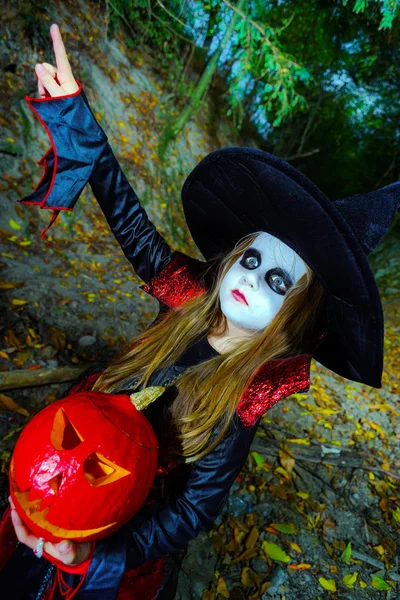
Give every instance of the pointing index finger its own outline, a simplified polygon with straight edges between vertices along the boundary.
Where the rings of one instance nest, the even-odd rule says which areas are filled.
[[[64,44],[62,40],[61,35],[59,28],[57,24],[52,24],[50,28],[50,32],[52,39],[53,43],[53,47],[57,65],[57,68],[60,73],[72,75],[70,64],[67,56]]]

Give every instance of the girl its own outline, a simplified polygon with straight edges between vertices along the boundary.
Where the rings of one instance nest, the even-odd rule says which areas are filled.
[[[68,597],[111,599],[117,598],[174,599],[180,565],[188,542],[201,531],[208,531],[222,508],[230,488],[242,468],[262,415],[278,400],[309,389],[309,369],[312,356],[342,376],[381,388],[383,320],[379,294],[365,255],[380,243],[398,205],[398,183],[370,194],[368,205],[362,196],[330,202],[315,185],[294,168],[271,154],[248,148],[228,148],[211,153],[190,173],[181,193],[187,222],[194,240],[208,262],[197,261],[171,249],[152,225],[120,168],[102,130],[95,119],[79,82],[73,78],[57,25],[50,26],[58,69],[47,64],[43,74],[37,69],[41,99],[27,97],[27,101],[48,132],[52,146],[40,162],[47,170],[33,193],[23,200],[54,211],[52,223],[60,210],[71,209],[88,181],[123,251],[145,283],[144,289],[160,301],[160,314],[150,328],[138,336],[108,367],[91,370],[70,392],[87,389],[116,393],[136,391],[148,386],[163,385],[167,390],[144,410],[159,439],[159,466],[156,481],[144,507],[120,531],[89,548],[87,544],[69,544],[68,550],[33,537],[12,509],[11,518],[19,544],[3,571],[3,579],[15,598],[47,598],[56,593],[54,567],[44,559],[52,557],[64,575],[56,580]],[[44,543],[44,557],[38,560],[31,551]],[[16,575],[23,565],[25,576],[23,583]]]

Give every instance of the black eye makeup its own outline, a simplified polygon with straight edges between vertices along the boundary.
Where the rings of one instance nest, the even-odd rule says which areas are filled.
[[[293,284],[293,280],[285,270],[279,267],[268,270],[265,276],[266,281],[273,291],[280,295],[285,295]],[[259,251],[254,248],[248,248],[244,253],[240,261],[240,265],[246,269],[253,270],[260,267],[262,263],[261,255]]]
[[[262,260],[259,251],[254,248],[248,248],[244,253],[240,261],[240,265],[250,270],[258,268],[261,264]]]

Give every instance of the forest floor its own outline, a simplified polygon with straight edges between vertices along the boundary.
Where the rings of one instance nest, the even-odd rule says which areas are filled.
[[[399,322],[398,239],[387,241],[376,259],[375,273],[382,299],[385,318],[385,359],[382,389],[376,389],[347,381],[313,361],[310,392],[288,398],[274,406],[264,417],[243,470],[232,488],[228,502],[210,534],[202,534],[190,544],[181,575],[177,596],[179,600],[261,599],[286,600],[367,600],[371,598],[394,600],[399,597],[400,485]],[[1,157],[1,163],[0,296],[0,386],[2,374],[84,365],[109,360],[117,349],[152,321],[158,304],[138,287],[141,283],[122,254],[90,192],[86,189],[73,215],[62,215],[42,242],[39,235],[50,215],[43,217],[35,207],[22,207],[14,202],[30,192],[40,177],[35,163],[49,146],[35,127],[27,145],[24,141],[18,114],[10,122],[19,124],[20,130],[10,131],[6,122],[0,122],[4,134],[19,141],[15,158]],[[121,121],[126,112],[124,105],[109,98],[116,125],[104,109],[102,125],[118,132],[111,141],[120,148],[119,157],[129,178],[136,169],[135,183],[152,218],[162,229],[171,245],[182,251],[197,252],[173,226],[175,219],[173,207],[166,207],[161,187],[154,197],[146,193],[157,181],[157,173],[146,179],[146,156],[152,155],[152,137],[132,140],[132,148],[123,136]],[[7,474],[11,452],[22,428],[36,412],[61,396],[71,383],[54,384],[0,391],[1,512],[7,504],[8,488]],[[138,89],[132,112],[131,131],[140,130],[143,115],[160,90],[146,65],[135,65]],[[107,55],[107,74],[93,64],[89,80],[95,89],[108,89],[107,83],[123,65],[122,41]],[[206,149],[213,149],[208,135],[199,142],[201,119],[188,134],[193,144],[187,164],[179,167],[180,178]],[[20,91],[26,90],[26,80],[11,72],[6,75]],[[175,148],[175,156],[187,155],[188,142],[184,137]],[[123,95],[125,83],[114,81],[113,88]]]

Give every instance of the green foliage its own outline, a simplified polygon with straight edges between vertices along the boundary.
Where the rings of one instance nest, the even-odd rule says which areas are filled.
[[[260,135],[259,144],[291,161],[313,179],[331,198],[354,194],[361,189],[373,189],[396,180],[400,171],[400,145],[397,65],[399,61],[399,0],[335,0],[331,3],[299,0],[254,0],[250,3],[236,0],[193,0],[189,3],[173,0],[110,0],[110,22],[123,23],[130,28],[132,48],[144,43],[155,49],[163,72],[164,90],[162,101],[164,115],[157,115],[166,124],[159,155],[164,155],[170,141],[203,106],[204,99],[212,93],[218,114],[226,113],[238,130],[254,135],[254,122]],[[234,29],[227,39],[225,34],[234,14],[236,18]]]
[[[368,8],[371,9],[371,5],[375,5],[375,7],[379,9],[382,19],[379,26],[379,30],[392,28],[394,19],[399,16],[400,8],[400,4],[398,0],[355,0],[353,7],[353,11],[357,14],[366,12]],[[348,0],[343,0],[344,7],[348,4]]]
[[[165,59],[172,59],[177,56],[187,40],[183,33],[186,24],[174,18],[174,13],[180,14],[181,2],[177,0],[168,0],[168,14],[159,3],[149,0],[107,0],[106,4],[109,8],[109,34],[114,35],[121,22],[127,26],[132,36],[128,43],[133,48],[145,43],[157,49]]]

